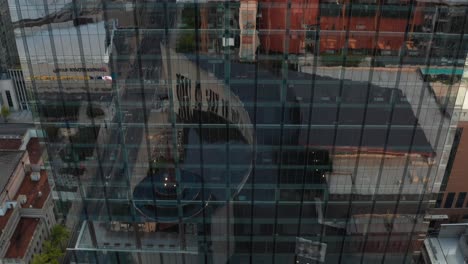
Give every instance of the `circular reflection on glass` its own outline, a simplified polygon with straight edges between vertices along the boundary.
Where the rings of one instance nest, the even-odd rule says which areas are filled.
[[[204,127],[194,126],[182,129],[178,133],[178,142],[182,142],[179,152],[179,166],[175,169],[172,150],[164,161],[158,161],[154,169],[149,170],[146,177],[136,185],[133,191],[134,204],[137,211],[145,220],[151,219],[160,222],[176,222],[181,218],[189,218],[199,214],[213,201],[224,201],[233,197],[241,190],[251,171],[252,151],[252,146],[248,144],[240,129],[233,125],[226,126],[226,122],[219,117],[204,111],[201,116],[197,116],[193,119],[204,118]]]
[[[154,172],[149,172],[146,178],[135,187],[133,195],[134,199],[142,202],[136,205],[137,210],[143,217],[157,219],[162,222],[171,222],[178,218],[180,207],[183,218],[198,214],[203,207],[202,200],[201,176],[186,170],[180,170],[180,182],[176,181],[174,175],[170,175],[167,170],[157,170]]]

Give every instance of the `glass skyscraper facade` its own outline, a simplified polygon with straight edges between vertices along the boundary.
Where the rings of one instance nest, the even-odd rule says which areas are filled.
[[[0,66],[0,72],[5,73],[8,69],[15,68],[19,67],[19,62],[18,58],[17,49],[15,45],[15,38],[13,34],[13,27],[11,23],[11,18],[9,14],[8,1],[4,1],[0,3]]]
[[[36,124],[47,133],[44,142],[58,206],[67,226],[73,231],[73,242],[66,259],[72,263],[411,263],[418,260],[418,252],[428,228],[426,209],[433,207],[442,184],[465,91],[463,74],[467,50],[467,1],[395,0],[268,0],[214,1],[8,0],[23,75],[33,99],[30,103]]]

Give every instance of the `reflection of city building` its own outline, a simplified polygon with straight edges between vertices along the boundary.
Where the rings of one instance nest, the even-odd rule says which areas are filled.
[[[287,1],[260,1],[259,16],[260,29],[264,30],[261,34],[262,47],[268,52],[288,52],[294,54],[302,54],[306,52],[315,53],[316,47],[321,54],[341,54],[345,48],[349,54],[358,55],[372,55],[374,48],[380,56],[391,56],[403,52],[409,56],[417,56],[430,46],[428,40],[416,36],[418,32],[432,33],[437,32],[453,33],[463,31],[468,27],[463,23],[464,9],[458,7],[464,2],[460,1],[416,1],[411,14],[408,5],[408,1],[359,1],[311,1],[293,0],[288,8]],[[431,48],[441,56],[450,56],[447,47],[457,48],[457,41],[445,38],[437,39]],[[288,24],[289,33],[281,32]],[[318,43],[316,38],[319,31],[321,35]],[[290,10],[290,18],[286,10]],[[464,50],[468,47],[464,44]]]
[[[8,108],[12,110],[18,110],[19,108],[19,102],[17,99],[14,87],[14,85],[11,79],[7,77],[7,73],[4,73],[0,75],[0,107],[6,106]]]
[[[49,31],[45,26],[34,28],[35,32],[27,33],[19,33],[17,40],[17,44],[20,55],[24,77],[30,89],[40,94],[63,92],[76,94],[83,93],[88,91],[92,93],[110,93],[111,89],[110,81],[105,78],[111,75],[108,65],[108,60],[110,51],[105,39],[102,39],[98,36],[105,36],[104,22],[81,25],[76,27],[71,24],[62,25]],[[69,59],[74,54],[78,54],[83,51],[86,56],[77,61]],[[43,38],[42,34],[47,32],[51,38]],[[70,34],[67,38],[61,37],[65,34]]]
[[[12,110],[27,109],[23,103],[25,98],[18,98],[19,94],[18,93],[17,82],[10,80],[11,76],[7,75],[7,71],[19,71],[20,64],[14,35],[14,30],[9,10],[8,1],[2,1],[0,4],[0,106],[5,106]]]
[[[58,5],[51,9],[39,5],[32,11],[26,9],[27,1],[18,6],[10,1],[10,12],[16,40],[16,44],[21,63],[22,73],[15,71],[10,71],[10,75],[15,81],[18,90],[22,90],[20,81],[22,76],[30,93],[37,93],[36,97],[47,100],[46,94],[52,94],[60,91],[66,94],[82,94],[87,92],[99,94],[110,93],[110,80],[112,79],[108,65],[111,48],[109,43],[113,32],[106,39],[106,30],[112,31],[112,23],[108,23],[108,29],[102,21],[102,14],[97,11],[95,2],[85,6],[73,7],[71,1]],[[84,54],[78,60],[72,56],[79,53]],[[74,17],[73,11],[80,13],[79,17]],[[54,22],[53,27],[49,28],[50,22]],[[22,94],[20,100],[25,101]]]
[[[306,30],[314,30],[318,29],[317,24],[317,19],[319,12],[319,1],[296,0],[292,1],[259,1],[259,23],[261,47],[267,52],[281,53],[286,52],[294,54],[305,53],[304,49],[308,41],[312,41],[309,34],[305,34]],[[290,32],[287,34],[282,30],[289,27]],[[289,2],[291,6],[288,8]]]
[[[0,76],[0,106],[3,105],[7,106],[11,110],[25,110],[29,109],[29,102],[27,89],[24,81],[22,71],[20,70],[13,70],[9,69],[7,73],[2,73]]]
[[[467,167],[466,160],[466,155],[468,155],[468,134],[465,132],[468,127],[468,97],[466,97],[466,72],[461,81],[459,93],[464,96],[459,96],[457,103],[461,105],[461,111],[454,112],[454,116],[459,120],[453,138],[453,144],[448,161],[441,187],[436,199],[435,208],[430,209],[428,219],[430,222],[430,232],[435,234],[439,232],[440,225],[446,223],[459,223],[468,221],[468,205],[466,196],[468,191],[466,187],[468,183],[466,176]]]
[[[33,89],[37,119],[45,131],[51,169],[55,174],[59,199],[74,202],[68,209],[67,225],[76,227],[75,248],[69,252],[70,262],[123,263],[272,263],[409,262],[417,256],[428,228],[428,208],[434,205],[433,197],[441,188],[454,137],[460,82],[454,81],[464,70],[458,62],[463,56],[463,27],[453,28],[458,47],[450,57],[434,51],[438,42],[426,40],[446,37],[449,33],[426,29],[426,14],[450,9],[450,5],[408,1],[273,1],[133,1],[104,1],[102,7],[80,1],[64,1],[68,4],[41,3],[31,19],[17,24],[19,51],[39,47],[34,53],[21,52],[26,80]],[[432,20],[444,22],[444,16],[433,16]],[[451,81],[435,85],[447,75]],[[22,10],[13,3],[11,10],[18,13]],[[74,181],[63,180],[65,175],[73,177]],[[295,56],[304,52],[315,56]],[[40,37],[45,44],[35,45]],[[74,5],[81,12],[71,12]],[[109,83],[102,76],[112,77]]]
[[[440,233],[436,236],[424,239],[424,246],[422,249],[422,256],[418,263],[425,264],[465,264],[468,257],[468,224],[443,224],[440,229]]]
[[[376,1],[376,3],[370,3],[367,1],[345,1],[336,2],[326,1],[328,3],[320,6],[320,19],[319,23],[320,29],[325,31],[327,36],[326,38],[321,38],[320,44],[320,51],[327,53],[340,53],[342,49],[347,48],[350,54],[367,54],[371,55],[375,47],[381,55],[392,55],[396,54],[400,51],[408,50],[408,55],[416,55],[419,50],[415,46],[414,40],[410,37],[406,39],[404,33],[412,34],[418,30],[422,23],[422,9],[419,2],[414,6],[410,17],[407,1],[394,1],[390,3],[386,1]],[[349,34],[337,34],[337,32],[349,32]],[[345,5],[344,3],[352,3],[352,5]]]
[[[306,262],[307,261],[318,261],[319,263],[323,263],[325,259],[326,248],[326,244],[320,243],[305,239],[301,238],[297,238],[296,253],[297,254],[299,258],[304,258]]]
[[[239,21],[240,37],[239,58],[244,61],[254,61],[255,59],[257,47],[260,45],[258,35],[256,21],[257,21],[257,17],[258,1],[241,1],[239,9]]]
[[[16,44],[14,40],[14,32],[13,26],[10,15],[10,10],[8,5],[8,1],[1,1],[0,4],[0,74],[5,72],[9,69],[17,69],[20,65]]]
[[[29,109],[29,97],[25,81],[24,80],[23,74],[22,70],[16,69],[8,69],[8,74],[12,81],[15,89],[16,98],[18,99],[18,104],[20,109],[25,110]]]

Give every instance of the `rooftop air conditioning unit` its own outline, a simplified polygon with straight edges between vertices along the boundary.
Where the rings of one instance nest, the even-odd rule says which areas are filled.
[[[26,203],[27,202],[27,198],[26,195],[21,194],[21,195],[18,196],[18,202],[22,205]]]
[[[36,182],[40,180],[40,172],[32,172],[30,176],[31,180]]]

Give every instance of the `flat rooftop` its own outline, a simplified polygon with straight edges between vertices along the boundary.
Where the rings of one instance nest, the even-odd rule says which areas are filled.
[[[218,61],[208,56],[202,56],[199,60],[200,69],[210,73],[215,78],[222,81],[226,75],[231,75],[230,91],[239,98],[249,115],[251,120],[256,120],[258,129],[268,125],[283,123],[291,127],[283,131],[284,137],[291,138],[295,137],[299,139],[298,145],[308,144],[312,147],[328,149],[336,148],[348,153],[356,152],[360,148],[362,152],[405,154],[409,152],[429,157],[435,156],[434,147],[428,139],[420,124],[421,116],[416,117],[413,107],[420,99],[416,98],[406,90],[396,89],[379,82],[370,82],[363,77],[356,79],[340,78],[338,69],[332,69],[334,73],[329,76],[289,70],[285,74],[288,80],[288,84],[282,88],[283,73],[274,71],[271,67],[259,65],[249,64],[232,61],[230,65],[230,72],[226,73],[223,65]],[[183,63],[191,62],[195,63],[194,57],[186,57],[186,59],[174,60],[174,69],[184,69]],[[282,109],[280,105],[282,94],[285,98],[285,115],[282,121]],[[292,125],[315,126],[310,130],[296,128]],[[386,130],[388,123],[392,124],[388,139],[386,139]],[[362,127],[364,114],[367,110],[365,128]],[[257,139],[260,143],[262,134],[257,134]],[[185,56],[179,52],[176,56]],[[262,80],[255,84],[255,79]],[[360,135],[364,135],[360,143]],[[188,76],[196,75],[189,72]],[[394,100],[395,106],[391,107]],[[258,104],[255,109],[254,103]],[[336,130],[337,125],[341,128]]]
[[[42,156],[42,146],[41,146],[39,138],[35,137],[29,139],[26,149],[28,153],[29,159],[31,164],[38,164]],[[21,136],[21,138],[1,138],[0,136],[0,151],[5,150],[20,150],[21,145],[23,144],[23,140]]]
[[[14,136],[19,137],[17,138],[22,138],[23,136],[29,129],[34,128],[34,124],[28,124],[8,123],[3,123],[0,127],[0,138],[10,138]]]
[[[17,138],[1,138],[0,136],[0,150],[17,150],[21,147],[22,143],[22,140]]]
[[[310,74],[314,73],[320,76],[328,78],[337,79],[343,78],[347,82],[351,81],[356,84],[361,84],[370,83],[376,87],[384,88],[388,91],[392,91],[397,87],[398,95],[398,101],[408,101],[396,105],[394,116],[392,123],[398,125],[406,125],[411,124],[412,117],[418,112],[418,105],[422,102],[422,107],[418,117],[418,129],[416,133],[422,129],[428,141],[434,149],[440,149],[443,141],[438,140],[437,133],[432,132],[434,124],[441,124],[444,128],[450,126],[449,119],[441,110],[440,105],[436,102],[436,97],[430,90],[435,88],[424,81],[422,71],[430,70],[434,70],[434,68],[405,67],[400,70],[399,68],[373,68],[372,72],[369,68],[365,67],[347,68],[343,69],[340,67],[317,67],[314,72],[313,66],[306,66],[301,69]],[[411,107],[411,112],[406,111],[411,119],[405,120],[405,115],[402,115],[401,108]],[[384,119],[386,112],[378,110],[376,115],[372,115],[373,119],[377,118]]]
[[[4,151],[0,151],[0,191],[4,192],[3,191],[11,176],[18,165],[23,156],[25,152],[26,151],[12,150],[2,150]]]
[[[10,240],[10,245],[5,255],[5,258],[17,258],[22,259],[25,255],[27,251],[29,245],[33,237],[40,220],[39,218],[21,218]]]
[[[9,221],[14,211],[14,209],[8,209],[5,214],[4,216],[0,216],[0,234],[3,233],[3,232]]]
[[[38,164],[39,160],[40,161],[42,154],[42,148],[40,144],[40,142],[38,138],[31,138],[28,143],[27,145],[27,149],[29,157],[30,163],[33,164]]]
[[[421,220],[415,221],[415,215],[404,215],[396,214],[398,215],[388,214],[363,214],[361,215],[353,215],[349,223],[348,222],[347,233],[350,234],[364,234],[368,232],[373,233],[373,234],[378,233],[385,234],[389,232],[398,233],[425,232],[426,226]],[[372,223],[369,227],[369,221],[372,221]]]
[[[24,179],[15,197],[15,200],[17,200],[21,194],[26,196],[26,202],[20,206],[23,208],[42,208],[50,192],[50,187],[48,181],[47,173],[45,170],[41,170],[40,173],[41,176],[39,181],[35,181],[31,180],[30,173],[27,174]]]
[[[106,62],[108,58],[105,51],[107,50],[105,38],[106,34],[104,21],[86,24],[75,27],[72,22],[69,20],[62,23],[52,23],[52,29],[49,31],[46,24],[39,26],[28,28],[27,33],[16,38],[16,43],[18,47],[18,51],[20,58],[24,57],[26,53],[25,42],[30,47],[35,47],[35,49],[28,49],[28,56],[34,58],[33,64],[41,63],[42,67],[50,67],[50,71],[54,65],[47,60],[54,55],[60,65],[66,64],[73,65],[65,54],[81,54],[80,49],[83,49],[82,54],[86,54],[89,59],[93,58],[93,64],[101,64]],[[50,34],[51,38],[43,38],[43,34]],[[51,49],[55,47],[55,52]],[[82,44],[81,48],[78,43]]]

